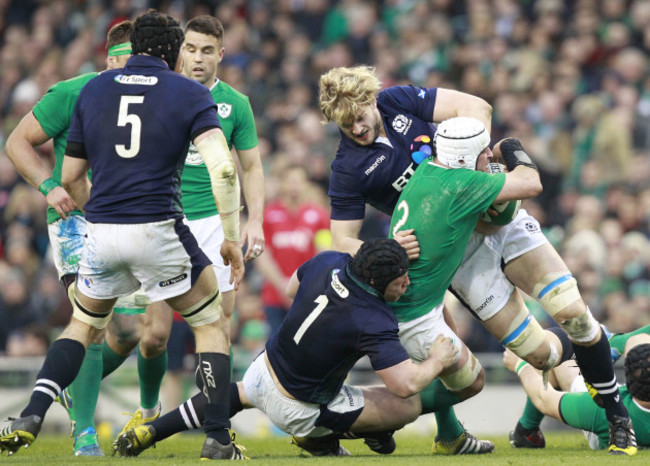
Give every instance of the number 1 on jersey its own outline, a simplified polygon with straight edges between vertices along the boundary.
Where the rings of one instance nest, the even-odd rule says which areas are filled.
[[[318,317],[322,312],[328,303],[328,298],[324,295],[320,295],[314,300],[318,304],[315,309],[311,312],[299,328],[294,337],[295,344],[299,344],[300,341],[304,334],[310,326]]]
[[[131,104],[142,104],[144,100],[144,96],[129,96],[123,95],[121,97],[118,116],[117,126],[123,127],[130,123],[131,127],[131,134],[129,148],[122,144],[115,145],[116,152],[120,157],[127,158],[133,158],[138,154],[140,149],[141,129],[141,121],[138,115],[128,113],[128,106]]]

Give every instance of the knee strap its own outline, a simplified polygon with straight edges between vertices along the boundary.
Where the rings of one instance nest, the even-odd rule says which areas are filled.
[[[571,273],[567,272],[554,272],[546,275],[534,286],[533,293],[536,298],[542,305],[546,312],[553,317],[568,306],[573,303],[581,299],[580,293],[577,287],[577,282]]]
[[[522,309],[518,316],[514,319],[509,328],[506,336],[500,341],[504,346],[512,351],[518,356],[523,359],[529,354],[536,350],[539,346],[543,344],[545,340],[545,335],[544,331],[540,325],[527,310]]]
[[[480,363],[473,354],[470,353],[470,357],[465,365],[459,370],[451,374],[445,376],[441,376],[440,379],[447,389],[451,391],[459,391],[473,384],[477,378],[482,368]]]
[[[79,302],[74,296],[74,286],[69,286],[72,290],[71,297],[73,308],[73,317],[78,320],[95,328],[100,330],[105,328],[111,319],[112,314],[112,310],[107,314],[96,313],[85,308]]]
[[[193,306],[187,309],[178,312],[192,328],[212,323],[218,320],[222,314],[222,310],[220,305],[222,297],[217,288],[215,288],[207,297],[201,300]]]

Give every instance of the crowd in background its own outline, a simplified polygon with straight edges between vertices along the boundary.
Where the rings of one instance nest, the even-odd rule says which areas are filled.
[[[317,101],[318,78],[332,67],[373,64],[384,86],[402,84],[452,88],[485,98],[493,107],[492,142],[507,136],[519,137],[539,166],[545,190],[540,197],[523,205],[536,217],[576,277],[583,296],[596,318],[618,333],[650,323],[650,0],[257,0],[0,0],[0,148],[19,120],[56,81],[103,68],[106,53],[104,42],[107,28],[152,6],[184,22],[198,14],[214,14],[225,25],[225,56],[218,77],[249,96],[256,120],[265,173],[267,204],[281,198],[286,166],[303,166],[312,187],[294,192],[296,202],[308,202],[329,210],[327,191],[329,168],[338,144],[338,129],[331,124],[323,127]],[[0,352],[11,355],[42,354],[49,341],[68,320],[71,308],[49,256],[44,197],[24,182],[0,149]],[[261,294],[264,280],[252,261],[237,297],[233,340],[236,344],[235,358],[242,363],[259,349],[269,334]],[[464,311],[452,303],[462,337],[475,352],[497,350],[501,347]],[[368,215],[361,234],[366,238],[386,235],[389,218],[374,211]],[[44,161],[52,164],[53,150],[50,142],[39,149]],[[534,299],[529,301],[532,311],[545,321]],[[273,244],[267,237],[267,254],[272,258]]]

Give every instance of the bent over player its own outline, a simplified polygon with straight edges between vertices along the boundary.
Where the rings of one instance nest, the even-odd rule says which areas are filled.
[[[230,441],[228,429],[229,346],[228,329],[224,328],[218,286],[209,261],[184,223],[179,197],[180,169],[189,140],[195,144],[210,171],[214,195],[222,216],[225,238],[221,251],[225,262],[231,263],[234,281],[238,283],[243,275],[243,260],[239,243],[239,185],[234,164],[220,128],[214,103],[207,89],[173,71],[183,39],[182,30],[173,18],[150,10],[135,21],[132,41],[133,55],[123,69],[103,73],[84,87],[76,104],[64,160],[62,182],[76,204],[84,208],[87,221],[87,236],[77,278],[71,322],[49,350],[26,409],[0,431],[0,448],[14,452],[22,445],[30,445],[38,434],[45,414],[59,392],[72,382],[81,364],[87,345],[108,324],[116,297],[127,295],[141,287],[152,301],[165,300],[180,312],[192,327],[196,338],[197,383],[207,396],[205,431],[207,435],[200,457],[208,459],[239,459],[242,452]],[[93,171],[93,185],[91,190],[86,174],[90,167]],[[170,99],[183,95],[183,106]]]
[[[540,301],[545,310],[565,330],[574,346],[576,358],[585,378],[601,395],[613,433],[610,449],[611,454],[635,454],[634,432],[625,407],[620,401],[606,337],[581,296],[575,279],[562,259],[542,233],[538,222],[521,209],[515,219],[495,233],[479,222],[482,233],[475,231],[469,241],[462,267],[456,273],[451,288],[469,310],[480,318],[486,327],[501,343],[538,367],[547,370],[558,364],[566,354],[561,349],[569,344],[544,332],[530,314],[515,286]],[[431,141],[437,131],[433,123],[457,116],[475,117],[483,123],[489,134],[491,107],[482,99],[446,89],[397,86],[382,90],[373,67],[360,66],[353,68],[335,68],[321,76],[319,102],[326,121],[334,121],[340,128],[341,139],[330,177],[331,225],[334,248],[353,254],[362,242],[358,238],[364,216],[365,202],[391,215],[399,197],[418,165],[410,156],[425,137]],[[407,250],[411,259],[417,258],[420,246],[412,230],[401,230],[395,237]],[[423,411],[430,412],[439,408],[438,400],[450,395],[441,389],[423,400]],[[451,432],[461,432],[458,422],[441,422],[439,410],[436,418],[448,441]],[[472,278],[481,267],[495,270],[492,280],[477,284]]]

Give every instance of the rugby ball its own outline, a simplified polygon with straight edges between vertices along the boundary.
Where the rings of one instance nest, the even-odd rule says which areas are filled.
[[[521,204],[521,200],[512,200],[507,202],[497,203],[492,203],[490,207],[499,213],[496,217],[491,216],[488,212],[484,212],[480,217],[482,221],[495,225],[501,226],[506,225],[512,221],[518,214]],[[499,163],[490,163],[488,166],[488,173],[503,173],[507,171],[505,166]]]

